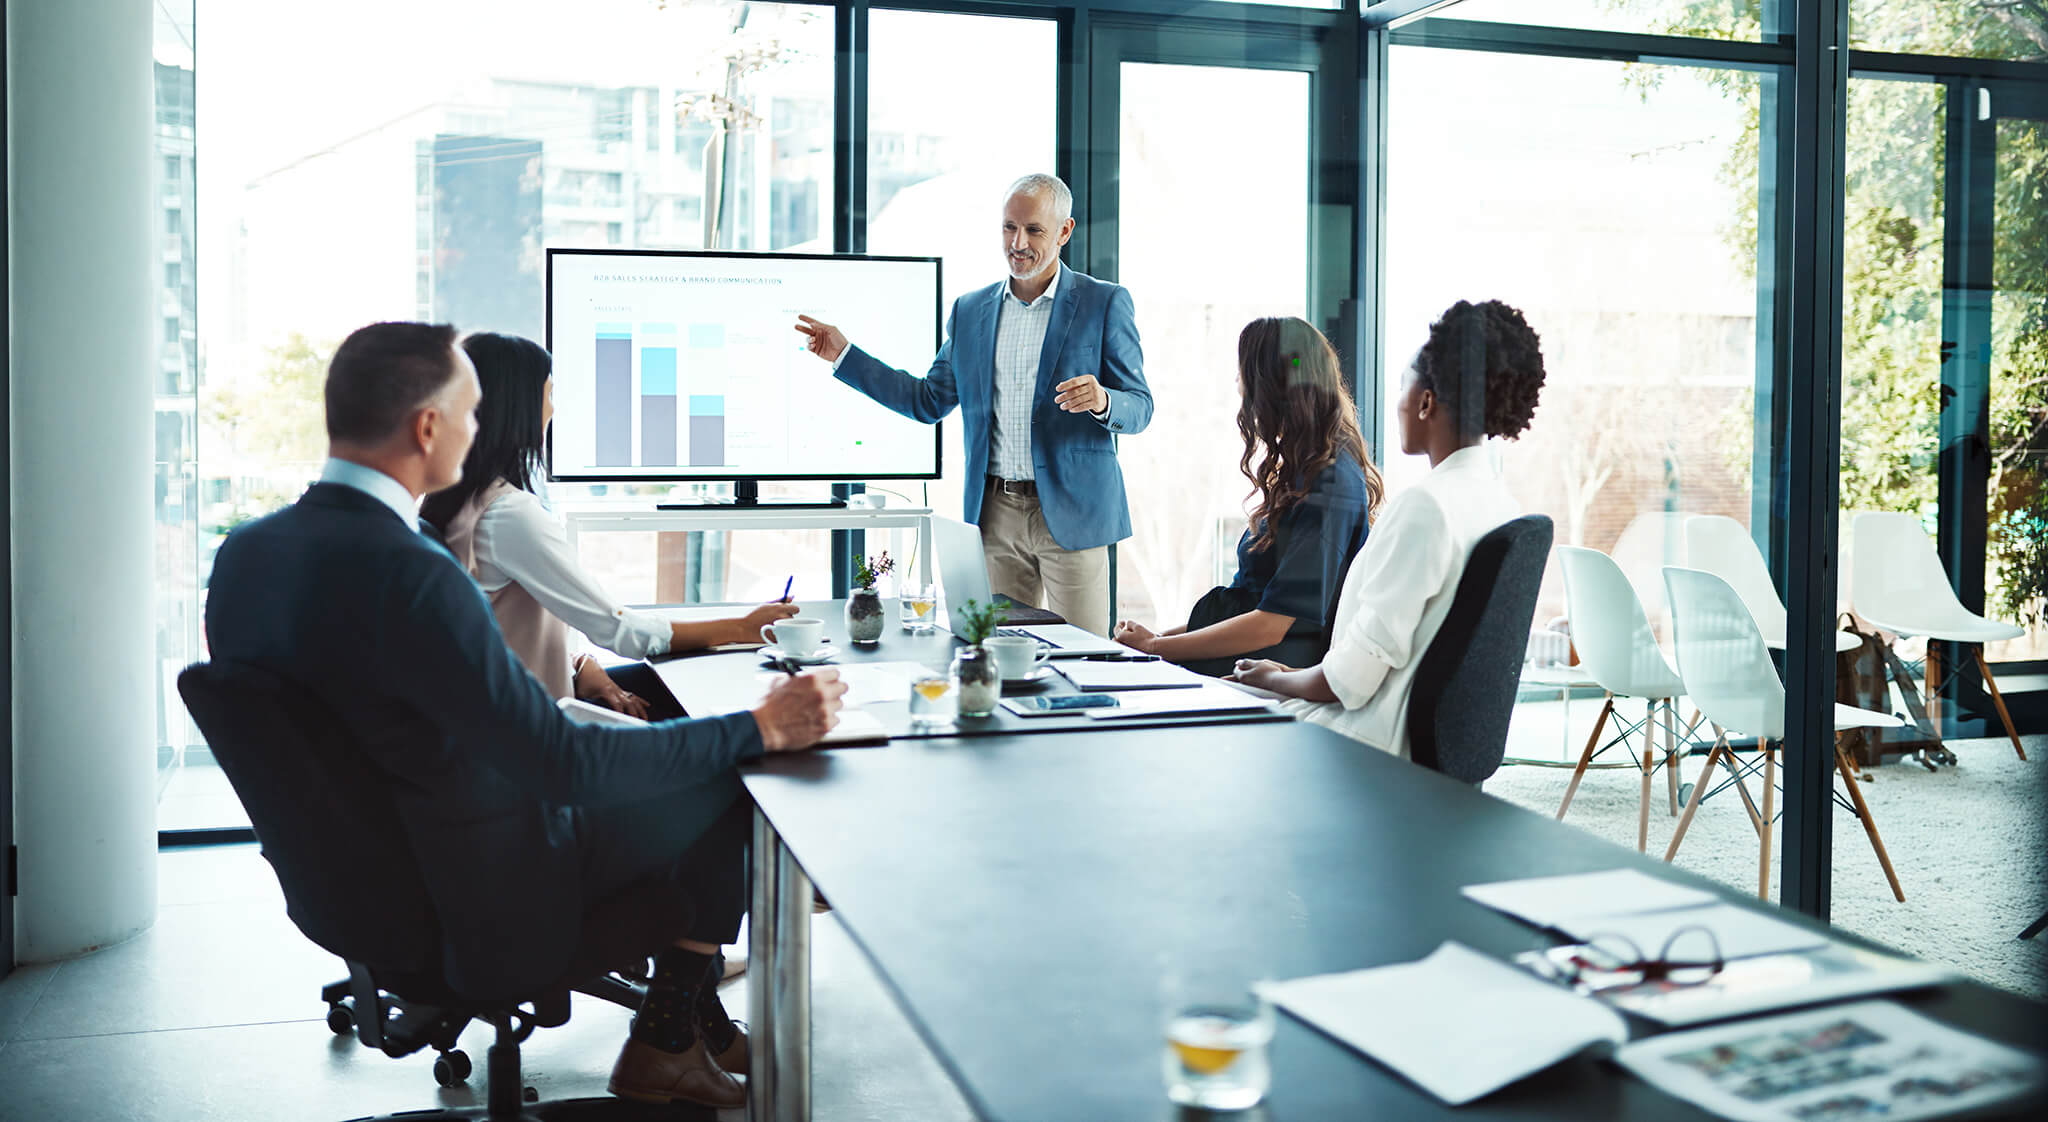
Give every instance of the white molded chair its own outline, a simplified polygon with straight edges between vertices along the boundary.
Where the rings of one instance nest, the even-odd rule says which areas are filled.
[[[1737,785],[1747,769],[1738,764],[1729,746],[1730,732],[1757,737],[1763,752],[1763,803],[1761,813],[1750,811],[1759,836],[1759,897],[1769,898],[1772,832],[1776,819],[1776,753],[1785,736],[1785,692],[1749,607],[1728,583],[1708,572],[1672,567],[1664,571],[1673,618],[1676,653],[1692,701],[1715,727],[1716,739],[1666,852],[1671,861],[1708,790],[1715,766],[1724,764]],[[1836,801],[1860,819],[1897,900],[1905,898],[1851,768],[1837,745],[1834,763],[1848,791],[1848,803],[1837,793]],[[1834,728],[1896,726],[1900,720],[1890,715],[1834,704]]]
[[[1855,611],[1872,625],[1901,636],[1970,644],[1987,690],[2021,761],[2027,757],[1982,651],[1983,643],[2022,637],[2025,629],[1971,612],[1956,597],[1935,548],[1913,514],[1867,512],[1854,515],[1854,547],[1850,597]],[[1945,684],[1934,646],[1927,655],[1928,706],[1935,713]]]
[[[1772,580],[1763,557],[1746,527],[1732,518],[1719,515],[1697,515],[1686,522],[1687,566],[1719,576],[1731,587],[1750,610],[1765,644],[1774,649],[1784,650],[1787,643],[1787,611]],[[1844,631],[1835,632],[1836,653],[1855,649],[1861,641]]]
[[[1561,545],[1556,549],[1564,575],[1572,641],[1584,670],[1608,695],[1563,797],[1557,816],[1562,821],[1592,760],[1611,746],[1624,745],[1641,772],[1638,849],[1645,852],[1652,775],[1657,765],[1656,734],[1661,724],[1664,735],[1663,765],[1667,774],[1671,813],[1677,813],[1679,746],[1699,720],[1679,731],[1672,702],[1687,692],[1684,683],[1666,660],[1653,635],[1645,611],[1627,577],[1612,558],[1595,550]],[[1615,712],[1617,698],[1644,698],[1647,708],[1641,722],[1631,722]],[[1614,739],[1602,744],[1600,737],[1612,715],[1619,730]],[[1642,733],[1642,751],[1628,747],[1631,736]]]
[[[1666,615],[1662,570],[1667,565],[1691,566],[1686,528],[1692,515],[1684,512],[1645,511],[1632,518],[1607,552],[1629,580],[1652,626],[1653,633],[1667,635],[1669,621]]]

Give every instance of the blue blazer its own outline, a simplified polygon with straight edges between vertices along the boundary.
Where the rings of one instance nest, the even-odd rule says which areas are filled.
[[[1142,356],[1131,297],[1126,289],[1062,266],[1039,365],[1031,418],[1031,452],[1039,501],[1048,530],[1062,549],[1079,550],[1106,545],[1131,536],[1130,520],[1113,434],[1138,433],[1148,426],[1154,406],[1142,372]],[[924,378],[888,366],[856,347],[850,347],[834,376],[883,405],[914,420],[933,424],[959,406],[966,426],[965,522],[977,524],[987,480],[993,412],[994,356],[997,321],[1007,281],[959,297],[950,313],[944,342]],[[1059,410],[1054,386],[1081,375],[1096,375],[1110,400],[1105,419]]]
[[[320,699],[375,768],[389,778],[396,807],[437,911],[444,970],[456,991],[476,998],[518,995],[553,982],[569,969],[581,936],[585,893],[574,809],[602,814],[603,808],[663,797],[706,826],[741,793],[733,766],[763,753],[751,714],[625,728],[572,724],[508,647],[484,595],[447,551],[405,523],[378,500],[346,486],[320,482],[295,505],[235,529],[217,553],[206,608],[207,633],[213,658],[258,665],[299,684]]]

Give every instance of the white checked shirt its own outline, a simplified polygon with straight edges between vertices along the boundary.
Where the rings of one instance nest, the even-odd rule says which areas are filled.
[[[993,425],[990,435],[990,472],[1006,480],[1029,480],[1034,478],[1031,444],[1031,418],[1040,359],[1056,295],[1064,273],[1064,265],[1058,265],[1047,289],[1036,299],[1026,304],[1005,283],[999,306],[994,352]]]

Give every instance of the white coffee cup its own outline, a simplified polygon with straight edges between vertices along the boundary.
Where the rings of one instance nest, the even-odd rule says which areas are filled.
[[[809,617],[794,617],[765,625],[759,630],[764,642],[778,646],[785,654],[800,657],[808,656],[818,651],[824,640],[824,623],[821,619]]]
[[[996,636],[983,641],[983,647],[993,653],[1001,678],[1014,680],[1026,677],[1038,666],[1044,663],[1049,655],[1049,647],[1034,638],[1018,636]]]

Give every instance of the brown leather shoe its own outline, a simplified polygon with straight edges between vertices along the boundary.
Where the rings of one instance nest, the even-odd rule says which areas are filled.
[[[726,1048],[715,1055],[714,1059],[718,1066],[726,1072],[736,1076],[747,1076],[750,1072],[750,1043],[748,1035],[744,1029],[736,1027],[734,1038]]]
[[[661,1105],[677,1100],[724,1109],[740,1108],[748,1101],[744,1088],[712,1060],[701,1037],[682,1053],[669,1053],[629,1038],[615,1063],[608,1086],[609,1091],[618,1097]]]

